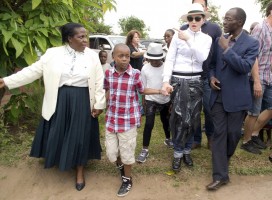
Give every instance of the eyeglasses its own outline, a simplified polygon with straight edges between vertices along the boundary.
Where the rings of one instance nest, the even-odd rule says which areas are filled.
[[[190,16],[187,16],[187,18],[188,22],[192,22],[194,20],[197,22],[201,21],[202,17],[198,16],[194,17]]]
[[[232,22],[233,21],[237,19],[233,19],[226,17],[224,17],[223,20],[228,22]]]

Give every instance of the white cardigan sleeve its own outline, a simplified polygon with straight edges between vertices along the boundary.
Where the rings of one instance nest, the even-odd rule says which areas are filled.
[[[49,52],[48,54],[48,50],[40,59],[31,65],[22,69],[22,70],[14,74],[7,77],[3,78],[4,81],[6,86],[10,89],[16,88],[30,83],[42,77],[43,73],[43,68],[45,62],[46,62]]]

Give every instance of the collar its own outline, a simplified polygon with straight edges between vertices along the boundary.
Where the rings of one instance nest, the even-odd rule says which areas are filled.
[[[121,74],[125,74],[126,72],[130,77],[132,75],[133,69],[130,64],[128,64],[128,68],[126,69],[127,70],[122,73],[118,72],[116,69],[116,64],[115,64],[112,70],[113,70],[113,73]]]
[[[196,32],[192,31],[188,26],[188,29],[187,29],[189,33],[194,34],[202,33],[201,32],[201,27],[199,31]]]
[[[231,41],[236,42],[242,34],[243,32],[243,28],[240,33],[234,38],[231,39]]]
[[[267,28],[268,26],[269,32],[272,32],[272,27],[269,22],[267,18],[263,21],[265,21]]]
[[[72,55],[78,54],[83,55],[84,55],[85,51],[85,48],[83,52],[76,51],[72,48],[71,48],[69,44],[66,44],[65,46],[66,52],[67,54]]]

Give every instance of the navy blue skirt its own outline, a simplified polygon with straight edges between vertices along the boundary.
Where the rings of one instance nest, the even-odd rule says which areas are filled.
[[[98,119],[91,116],[89,94],[88,87],[76,87],[64,86],[58,89],[58,98],[55,112],[49,121],[42,119],[37,129],[30,154],[30,156],[39,158],[41,157],[45,158],[45,168],[49,168],[54,166],[58,166],[60,170],[68,170],[77,166],[82,166],[86,165],[89,159],[101,159],[101,148],[99,134],[99,128]]]

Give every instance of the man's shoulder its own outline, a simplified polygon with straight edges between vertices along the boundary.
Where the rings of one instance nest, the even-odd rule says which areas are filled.
[[[202,25],[201,29],[202,31],[203,32],[211,36],[213,39],[214,40],[218,37],[220,37],[222,33],[221,29],[219,25],[213,22],[207,21]]]
[[[188,29],[189,25],[188,22],[187,24],[183,24],[180,28],[180,30],[184,30]]]
[[[218,24],[211,21],[208,21],[208,20],[202,25],[204,26],[211,27],[220,28],[220,26]]]

